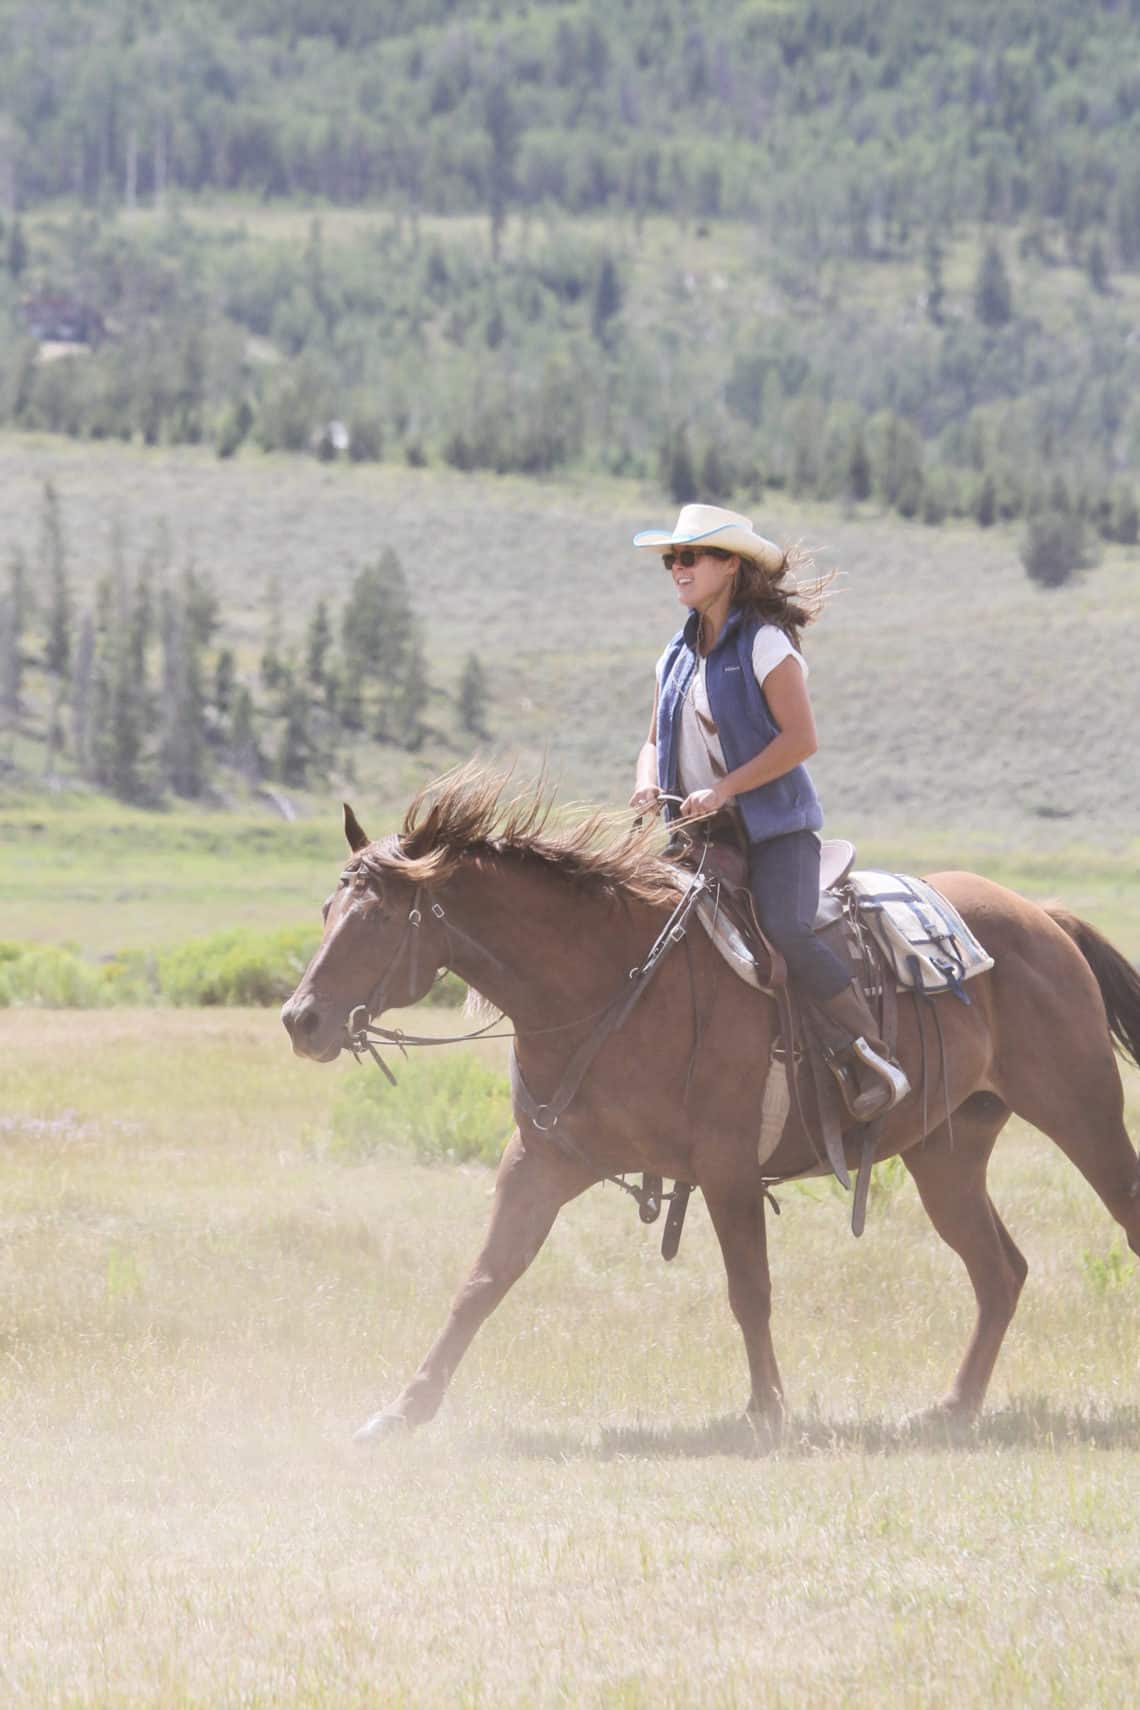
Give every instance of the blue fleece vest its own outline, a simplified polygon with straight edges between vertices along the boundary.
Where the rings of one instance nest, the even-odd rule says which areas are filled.
[[[716,724],[729,772],[753,759],[780,732],[752,667],[752,642],[765,620],[733,610],[706,661],[706,684],[711,714]],[[806,767],[798,764],[791,772],[734,798],[752,843],[800,830],[818,830],[822,825],[821,805]],[[694,612],[666,649],[661,671],[656,734],[658,786],[665,793],[678,794],[679,731],[683,702],[697,669],[698,614]],[[666,804],[667,818],[677,817],[676,805]]]

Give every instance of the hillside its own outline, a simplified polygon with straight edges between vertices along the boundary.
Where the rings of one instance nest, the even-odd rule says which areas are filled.
[[[624,545],[633,528],[694,496],[730,503],[816,545],[848,578],[811,648],[826,739],[820,779],[833,820],[980,828],[1020,840],[1091,841],[1135,835],[1136,551],[1140,535],[1140,89],[1134,33],[1139,4],[960,0],[737,0],[723,7],[668,0],[531,0],[530,4],[265,0],[66,0],[47,11],[0,2],[0,453],[8,502],[0,531],[0,764],[16,789],[82,780],[128,801],[241,800],[261,784],[305,800],[358,783],[389,809],[480,739],[536,765],[549,755],[567,790],[619,800],[644,719],[643,674],[673,616]]]
[[[297,648],[319,597],[339,613],[353,572],[387,545],[398,553],[422,627],[436,733],[417,754],[364,741],[340,752],[297,799],[330,814],[346,790],[374,817],[402,805],[418,781],[472,750],[452,713],[462,659],[475,650],[488,672],[490,748],[527,767],[547,761],[562,793],[623,803],[650,706],[652,660],[676,623],[672,595],[656,563],[630,548],[632,533],[672,513],[659,491],[627,482],[556,484],[389,468],[359,469],[271,457],[220,465],[204,452],[152,453],[8,440],[0,443],[0,477],[8,500],[0,553],[21,544],[34,562],[45,477],[58,486],[78,609],[89,609],[119,529],[129,563],[140,561],[161,524],[176,564],[191,558],[214,582],[223,619],[215,645],[235,648],[241,678],[255,686],[271,578],[284,590],[284,648]],[[949,859],[957,841],[1126,847],[1140,824],[1136,731],[1140,723],[1140,616],[1135,557],[1115,547],[1070,587],[1044,592],[1025,578],[1010,531],[962,526],[932,530],[862,507],[849,512],[779,499],[756,512],[766,531],[814,545],[820,565],[843,571],[827,616],[807,637],[823,746],[815,768],[832,830],[924,837]],[[42,777],[47,703],[41,698],[24,720],[14,749],[20,790]]]
[[[662,480],[673,493],[781,489],[806,498],[882,497],[904,517],[1002,519],[1079,503],[1104,539],[1135,539],[1140,377],[1134,329],[1140,297],[1140,77],[1135,70],[1134,5],[911,0],[740,0],[724,8],[660,0],[454,5],[425,0],[384,7],[194,0],[160,13],[136,0],[69,0],[45,13],[0,0],[0,259],[0,423],[82,437],[211,444],[226,458],[245,446],[336,453],[327,424],[344,422],[353,457],[536,474],[571,468]]]
[[[623,0],[615,7],[602,0],[396,0],[380,7],[363,0],[185,0],[174,8],[143,0],[63,0],[47,9],[1,0],[0,101],[11,116],[4,143],[7,171],[24,206],[58,195],[126,202],[176,189],[319,197],[346,203],[395,199],[437,213],[557,204],[573,212],[607,208],[779,220],[826,255],[902,241],[931,221],[1059,217],[1079,236],[1104,221],[1137,253],[1135,129],[1140,93],[1135,57],[1136,4],[1113,0],[933,0],[919,8],[909,0]]]

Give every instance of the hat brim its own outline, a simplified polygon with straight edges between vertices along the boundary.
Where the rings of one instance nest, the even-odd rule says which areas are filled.
[[[676,545],[692,544],[698,541],[710,539],[715,535],[733,532],[733,525],[722,525],[715,529],[698,533],[681,533],[656,530],[643,531],[634,536],[633,541],[635,547],[652,549]],[[739,550],[735,546],[730,550]]]
[[[633,537],[633,546],[642,549],[663,551],[671,547],[689,545],[702,541],[715,541],[717,536],[727,537],[716,543],[721,549],[755,561],[767,568],[776,571],[784,563],[784,552],[777,544],[755,534],[743,536],[737,525],[726,524],[711,530],[694,533],[681,533],[658,530],[641,531]]]

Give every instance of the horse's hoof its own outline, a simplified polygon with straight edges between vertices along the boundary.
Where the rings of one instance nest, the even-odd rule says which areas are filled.
[[[976,1425],[976,1413],[954,1402],[942,1402],[904,1416],[900,1425],[900,1434],[906,1437],[930,1437],[958,1439],[968,1436]]]
[[[368,1446],[384,1438],[409,1431],[410,1427],[405,1417],[392,1409],[385,1409],[373,1415],[359,1428],[353,1433],[353,1441],[360,1446]]]
[[[766,1454],[774,1451],[780,1447],[785,1425],[785,1416],[783,1412],[763,1411],[747,1409],[742,1418],[742,1424],[749,1430],[753,1446],[758,1453]]]

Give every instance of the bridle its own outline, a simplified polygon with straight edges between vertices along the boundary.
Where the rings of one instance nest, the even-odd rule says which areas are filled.
[[[405,955],[409,955],[411,987],[415,989],[420,953],[420,928],[423,923],[426,888],[422,884],[416,887],[403,934],[391,960],[367,999],[353,1008],[346,1021],[346,1044],[358,1061],[366,1050],[392,1085],[396,1084],[395,1076],[376,1048],[375,1040],[393,1045],[406,1056],[408,1046],[460,1043],[484,1037],[514,1037],[513,1033],[495,1034],[490,1031],[499,1025],[500,1017],[466,1034],[447,1036],[420,1036],[407,1034],[404,1030],[379,1027],[373,1023],[372,1016],[383,1013],[386,994],[393,976]],[[435,899],[429,905],[429,913],[444,926],[450,946],[453,937],[460,937],[498,967],[503,965],[494,954],[450,921],[442,905]]]
[[[684,940],[693,911],[707,887],[703,855],[673,911],[641,962],[629,969],[625,981],[602,1007],[573,1021],[544,1028],[495,1032],[502,1016],[469,1033],[447,1036],[418,1036],[376,1025],[371,1018],[383,1012],[384,996],[399,965],[408,956],[412,990],[416,983],[426,889],[422,884],[416,887],[404,930],[393,957],[367,1000],[353,1008],[346,1023],[346,1044],[358,1061],[366,1051],[394,1086],[397,1079],[378,1051],[376,1042],[394,1046],[406,1057],[408,1047],[461,1043],[482,1038],[528,1038],[574,1030],[594,1021],[595,1027],[571,1057],[556,1088],[545,1101],[536,1099],[525,1083],[513,1045],[510,1060],[512,1099],[535,1131],[551,1140],[566,1156],[592,1170],[596,1167],[559,1125],[606,1040],[624,1024],[645,993],[669,951]],[[429,900],[429,912],[447,933],[449,954],[456,936],[498,967],[504,966],[495,954],[451,920],[437,899]],[[605,1175],[603,1179],[616,1183],[642,1206],[649,1196],[646,1189],[633,1186],[620,1176]]]

